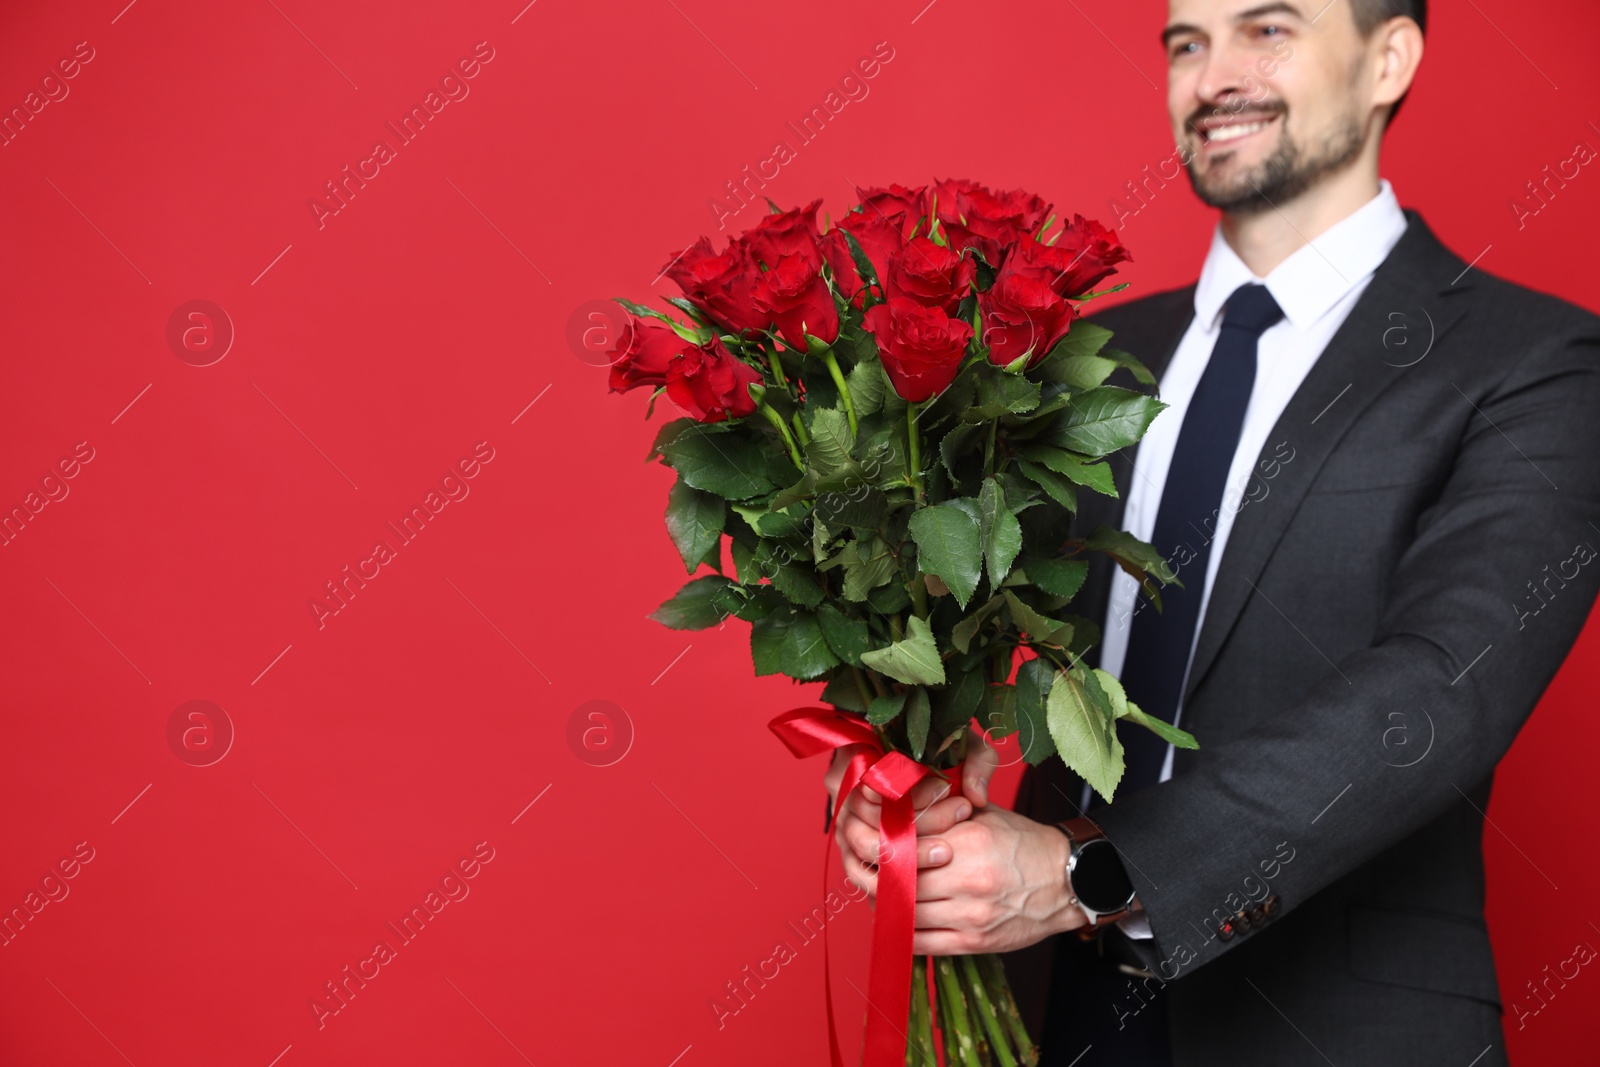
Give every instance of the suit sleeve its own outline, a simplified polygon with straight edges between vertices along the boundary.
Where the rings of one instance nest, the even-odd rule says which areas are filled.
[[[1186,975],[1250,938],[1207,936],[1243,896],[1240,879],[1289,840],[1296,851],[1269,880],[1282,915],[1444,813],[1486,782],[1577,639],[1600,583],[1600,381],[1600,320],[1587,316],[1525,351],[1506,353],[1507,372],[1476,386],[1458,386],[1477,408],[1463,429],[1455,463],[1436,501],[1421,516],[1394,573],[1371,644],[1342,658],[1320,683],[1251,729],[1199,754],[1190,770],[1093,813],[1096,820],[1142,873],[1140,896],[1155,939],[1134,940],[1135,949],[1164,980]],[[1428,757],[1412,766],[1390,766],[1374,742],[1390,710],[1426,708],[1436,731]],[[1530,580],[1550,580],[1558,591],[1530,618]]]

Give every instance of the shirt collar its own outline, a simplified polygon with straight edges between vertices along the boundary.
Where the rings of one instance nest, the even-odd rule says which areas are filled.
[[[1219,220],[1195,290],[1194,303],[1197,320],[1209,329],[1217,329],[1223,304],[1239,286],[1252,282],[1265,284],[1295,330],[1307,329],[1337,304],[1382,263],[1409,225],[1387,178],[1380,178],[1380,190],[1376,196],[1290,255],[1264,278],[1256,276],[1225,240]]]

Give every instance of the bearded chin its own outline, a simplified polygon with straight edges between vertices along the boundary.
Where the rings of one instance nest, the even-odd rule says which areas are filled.
[[[1319,182],[1324,176],[1349,166],[1361,153],[1362,137],[1359,123],[1350,116],[1326,142],[1326,148],[1315,155],[1305,154],[1291,136],[1285,115],[1277,147],[1268,158],[1240,177],[1236,183],[1208,182],[1197,174],[1193,157],[1186,166],[1192,189],[1203,203],[1228,213],[1244,215],[1260,213],[1292,200]]]

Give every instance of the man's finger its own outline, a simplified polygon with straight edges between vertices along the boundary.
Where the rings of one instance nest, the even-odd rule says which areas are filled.
[[[962,771],[962,792],[971,799],[975,807],[984,807],[988,802],[988,790],[989,782],[999,765],[998,753],[981,732],[971,731],[967,740],[968,745]]]
[[[875,899],[877,884],[877,876],[875,872],[867,868],[852,856],[847,853],[841,856],[846,878],[868,894],[869,899]]]
[[[973,811],[973,803],[963,796],[950,796],[930,806],[916,816],[914,826],[919,836],[942,834],[971,815]]]

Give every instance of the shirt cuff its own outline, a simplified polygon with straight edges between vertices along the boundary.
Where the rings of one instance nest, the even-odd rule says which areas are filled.
[[[1134,939],[1153,939],[1153,933],[1146,915],[1141,912],[1129,916],[1115,922],[1119,929],[1127,936]]]

